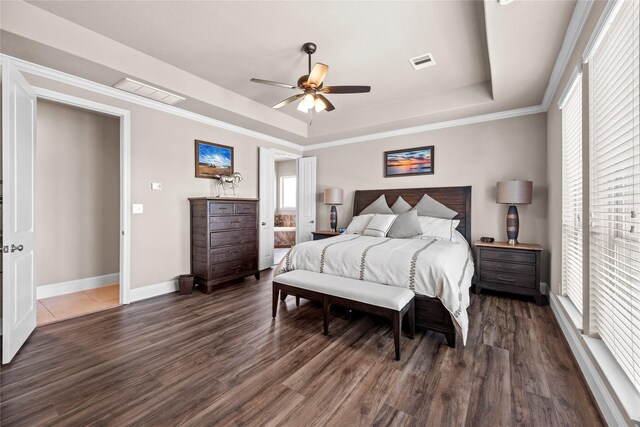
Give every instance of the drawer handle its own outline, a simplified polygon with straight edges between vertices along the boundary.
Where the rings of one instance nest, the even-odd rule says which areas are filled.
[[[230,224],[238,224],[241,222],[239,221],[231,221]]]
[[[241,265],[237,265],[239,266],[230,266],[229,269],[236,270],[240,269],[241,267]]]
[[[497,276],[497,279],[503,281],[513,283],[517,280],[514,279],[510,279],[504,278],[500,276]]]

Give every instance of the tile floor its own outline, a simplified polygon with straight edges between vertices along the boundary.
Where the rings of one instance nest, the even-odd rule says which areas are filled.
[[[40,326],[57,321],[75,317],[117,306],[119,305],[119,284],[114,284],[93,289],[48,298],[40,299],[37,306],[37,325]]]

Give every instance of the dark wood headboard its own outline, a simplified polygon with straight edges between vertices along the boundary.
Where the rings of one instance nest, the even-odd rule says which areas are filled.
[[[454,219],[459,219],[460,223],[457,229],[466,239],[471,246],[471,186],[462,186],[460,187],[445,187],[421,188],[368,190],[357,190],[354,195],[353,212],[353,216],[357,215],[381,195],[384,194],[389,207],[393,205],[399,196],[400,196],[413,207],[418,203],[425,193],[434,199],[459,213]]]

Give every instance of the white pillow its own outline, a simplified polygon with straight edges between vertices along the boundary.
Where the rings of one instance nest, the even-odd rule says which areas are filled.
[[[364,231],[363,235],[366,236],[381,237],[385,237],[396,219],[398,215],[392,214],[375,214],[369,223]]]
[[[387,203],[385,195],[383,194],[372,203],[360,212],[360,214],[392,214],[394,213],[389,207]]]
[[[452,210],[441,203],[432,198],[426,194],[424,194],[420,201],[417,203],[413,209],[417,210],[419,216],[428,216],[438,218],[449,219],[453,219],[458,213]]]
[[[372,218],[373,218],[374,214],[367,214],[353,217],[344,234],[358,234],[362,235],[364,231],[367,227]]]
[[[422,230],[422,235],[415,238],[424,239],[434,238],[442,240],[453,241],[454,231],[459,224],[460,220],[453,220],[438,218],[427,216],[417,216]]]

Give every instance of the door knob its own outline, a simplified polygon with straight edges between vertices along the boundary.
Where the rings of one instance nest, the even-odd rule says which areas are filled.
[[[315,220],[311,220],[310,223],[313,223],[311,224],[315,223]]]
[[[11,251],[12,253],[16,251],[22,251],[24,249],[23,246],[23,245],[16,246],[12,244],[11,247]]]
[[[264,226],[266,225],[266,222],[262,222],[261,225]]]

